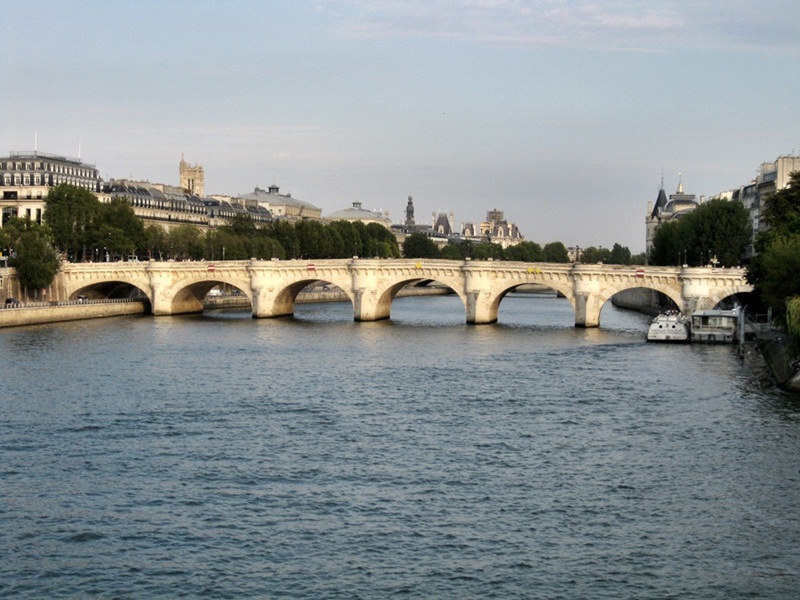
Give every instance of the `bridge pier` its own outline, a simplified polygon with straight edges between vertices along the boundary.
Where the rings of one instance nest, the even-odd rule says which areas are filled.
[[[575,327],[579,327],[590,328],[599,327],[600,323],[600,314],[602,307],[599,303],[597,297],[592,294],[576,294],[575,299]]]
[[[355,290],[354,299],[354,320],[358,322],[366,322],[390,319],[391,296],[388,301],[379,299],[377,290],[360,288]]]
[[[487,291],[474,290],[467,293],[466,298],[466,322],[469,324],[489,324],[497,322],[499,301],[492,302],[491,293]]]
[[[259,288],[253,290],[252,301],[252,314],[253,318],[272,318],[289,316],[293,315],[294,309],[294,297],[289,288],[285,288],[277,292],[272,288]]]

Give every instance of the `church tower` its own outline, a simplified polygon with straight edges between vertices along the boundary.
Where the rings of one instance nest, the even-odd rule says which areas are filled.
[[[414,227],[415,224],[413,200],[412,196],[408,196],[408,203],[406,209],[406,216],[405,225],[408,227]]]
[[[180,173],[180,185],[183,189],[188,190],[191,195],[199,197],[204,197],[204,174],[202,166],[198,164],[190,165],[185,161],[182,153],[179,169]]]

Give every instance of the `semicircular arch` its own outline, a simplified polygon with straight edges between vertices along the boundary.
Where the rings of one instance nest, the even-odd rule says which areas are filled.
[[[375,297],[376,301],[375,314],[382,318],[390,318],[391,304],[401,290],[410,285],[414,285],[422,281],[429,282],[424,286],[419,288],[421,291],[425,289],[430,290],[434,288],[431,284],[440,284],[445,289],[450,290],[460,298],[466,314],[467,304],[467,300],[461,287],[457,285],[454,287],[455,280],[447,281],[450,278],[433,276],[429,274],[421,274],[417,277],[404,273],[393,278],[389,279],[381,286],[376,291]]]

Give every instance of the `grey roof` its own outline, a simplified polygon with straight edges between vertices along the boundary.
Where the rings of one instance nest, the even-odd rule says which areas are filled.
[[[651,216],[655,217],[658,216],[660,210],[664,208],[667,204],[668,200],[665,192],[663,186],[659,191],[658,197],[652,212]]]
[[[362,208],[360,202],[354,202],[352,207],[333,212],[327,218],[331,220],[364,220],[390,222],[383,214]]]
[[[268,191],[256,187],[252,193],[237,196],[238,199],[249,200],[253,200],[260,202],[268,203],[272,205],[280,205],[291,206],[319,211],[321,209],[307,202],[294,198],[289,194],[279,194],[277,186],[271,186]]]

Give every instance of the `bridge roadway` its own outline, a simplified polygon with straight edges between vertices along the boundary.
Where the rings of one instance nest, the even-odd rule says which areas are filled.
[[[451,288],[464,302],[467,323],[481,324],[496,322],[500,303],[506,294],[523,284],[542,284],[563,295],[573,305],[576,327],[599,327],[602,307],[615,293],[634,288],[648,288],[664,293],[686,314],[713,307],[729,296],[752,291],[742,269],[650,267],[592,264],[532,263],[493,261],[406,259],[354,259],[323,260],[263,260],[199,262],[134,262],[66,264],[61,268],[56,285],[59,296],[70,300],[82,295],[92,298],[111,298],[142,294],[149,298],[152,314],[157,316],[202,312],[205,294],[216,285],[227,284],[238,289],[250,299],[254,318],[289,316],[293,314],[295,299],[302,289],[315,282],[327,282],[342,289],[352,303],[355,321],[371,321],[389,318],[391,304],[398,291],[406,285],[430,280]]]

